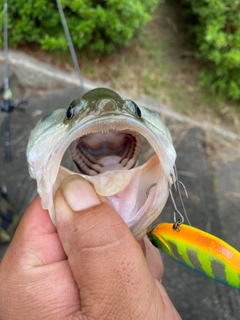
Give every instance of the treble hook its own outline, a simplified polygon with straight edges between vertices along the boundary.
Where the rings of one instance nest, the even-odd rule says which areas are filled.
[[[183,222],[184,224],[184,218],[180,211],[178,210],[172,191],[170,186],[169,190],[170,198],[172,203],[173,209],[173,218],[174,222],[173,229],[177,231],[180,231],[180,226]],[[177,213],[180,217],[180,219],[178,218],[177,220]]]
[[[175,191],[179,191],[177,189],[177,183],[181,185],[187,198],[188,198],[188,194],[185,186],[180,180],[175,180],[177,179],[173,180],[173,179],[173,175],[171,173],[171,175],[173,182],[173,186],[174,184]],[[154,184],[149,185],[147,189],[146,190],[146,195],[148,198],[150,191],[150,189],[158,184],[156,183],[152,183]]]
[[[176,180],[176,182],[174,183],[180,184],[183,189],[183,190],[185,194],[186,198],[188,198],[188,194],[187,190],[185,186],[180,180]]]
[[[183,222],[184,224],[184,217],[178,209],[172,192],[172,186],[170,186],[169,189],[170,198],[172,203],[173,209],[173,216],[174,222],[173,229],[177,231],[180,231],[180,226]],[[187,216],[186,212],[181,195],[181,193],[179,189],[179,185],[182,187],[185,194],[186,198],[188,198],[188,194],[185,186],[180,180],[176,179],[175,180],[172,174],[171,176],[172,178],[175,191],[178,192],[180,199],[181,202],[183,207],[184,213],[189,224],[190,224],[189,220]],[[177,220],[177,214],[179,215],[180,219],[178,218]],[[175,169],[176,171],[176,168]]]
[[[183,208],[184,214],[187,220],[189,225],[191,225],[191,224],[188,218],[185,208],[182,198],[180,190],[179,185],[181,186],[185,194],[186,198],[188,198],[188,195],[187,190],[185,186],[178,178],[176,167],[174,165],[174,170],[175,176],[171,173],[170,175],[172,179],[172,183],[169,187],[169,193],[173,208],[173,221],[174,219],[173,229],[177,231],[180,231],[180,225],[185,222],[184,221],[184,217],[180,211],[178,210],[173,194],[172,190],[172,186],[174,186],[175,191],[178,193],[180,200],[181,203]],[[158,184],[156,183],[151,183],[146,190],[146,197],[148,197],[150,193],[151,188],[156,186]],[[177,218],[177,214],[179,217],[181,218]]]
[[[188,198],[188,194],[185,185],[178,179],[178,175],[176,166],[175,164],[173,168],[174,170],[174,177],[172,173],[171,175],[174,186],[176,192],[178,193],[179,197],[182,207],[184,215],[184,216],[191,227],[191,224],[186,211],[183,199],[182,200],[182,195],[180,190],[179,185],[181,186],[185,194],[186,198]]]

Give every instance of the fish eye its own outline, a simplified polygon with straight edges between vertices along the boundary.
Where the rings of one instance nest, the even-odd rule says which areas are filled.
[[[135,108],[135,113],[140,119],[142,115],[141,112],[140,108],[136,105]]]
[[[67,120],[69,120],[80,110],[86,105],[86,101],[82,99],[76,99],[72,101],[66,112],[66,116]]]
[[[66,113],[66,117],[69,121],[74,115],[74,108],[71,106],[69,106]]]
[[[140,109],[134,101],[129,100],[125,100],[126,106],[127,104],[128,109],[140,118],[141,118],[142,114],[141,115],[141,111]]]

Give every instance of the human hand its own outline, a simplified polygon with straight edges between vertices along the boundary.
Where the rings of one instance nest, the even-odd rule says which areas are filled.
[[[153,247],[147,239],[141,240],[141,246],[133,237],[130,231],[121,218],[108,204],[101,201],[88,182],[72,177],[66,178],[56,194],[55,205],[57,216],[57,231],[50,219],[47,211],[42,209],[39,197],[34,200],[27,210],[22,219],[14,237],[0,265],[0,320],[57,319],[102,320],[109,319],[124,320],[128,319],[137,320],[155,319],[176,320],[180,318],[165,291],[160,281],[163,270],[161,259],[157,249]]]

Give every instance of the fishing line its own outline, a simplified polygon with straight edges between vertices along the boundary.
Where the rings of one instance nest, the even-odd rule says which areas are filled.
[[[57,5],[58,9],[61,19],[63,27],[67,41],[68,45],[71,55],[75,70],[75,71],[80,83],[80,85],[84,90],[84,85],[83,80],[79,66],[76,54],[71,37],[65,16],[61,5],[60,0],[56,0]]]

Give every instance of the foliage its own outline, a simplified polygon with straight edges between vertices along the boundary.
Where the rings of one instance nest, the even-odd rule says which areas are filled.
[[[191,15],[191,30],[194,34],[199,51],[198,53],[198,57],[207,62],[207,67],[201,74],[201,83],[205,85],[207,84],[211,84],[211,89],[228,98],[235,100],[240,100],[240,0],[182,0],[183,4],[187,5],[186,9]]]
[[[146,1],[136,0],[60,0],[66,17],[69,29],[75,47],[79,49],[84,49],[90,52],[100,53],[113,51],[119,45],[124,45],[131,39],[135,32],[141,28],[150,20],[152,11],[161,0],[150,0]],[[39,43],[43,49],[50,50],[54,50],[58,49],[63,50],[67,50],[67,45],[56,3],[55,1],[43,0],[8,0],[8,15],[9,37],[10,45],[15,45],[21,43]],[[3,13],[1,9],[0,20],[2,26]],[[4,0],[0,0],[1,8]],[[3,40],[1,35],[1,45]]]

